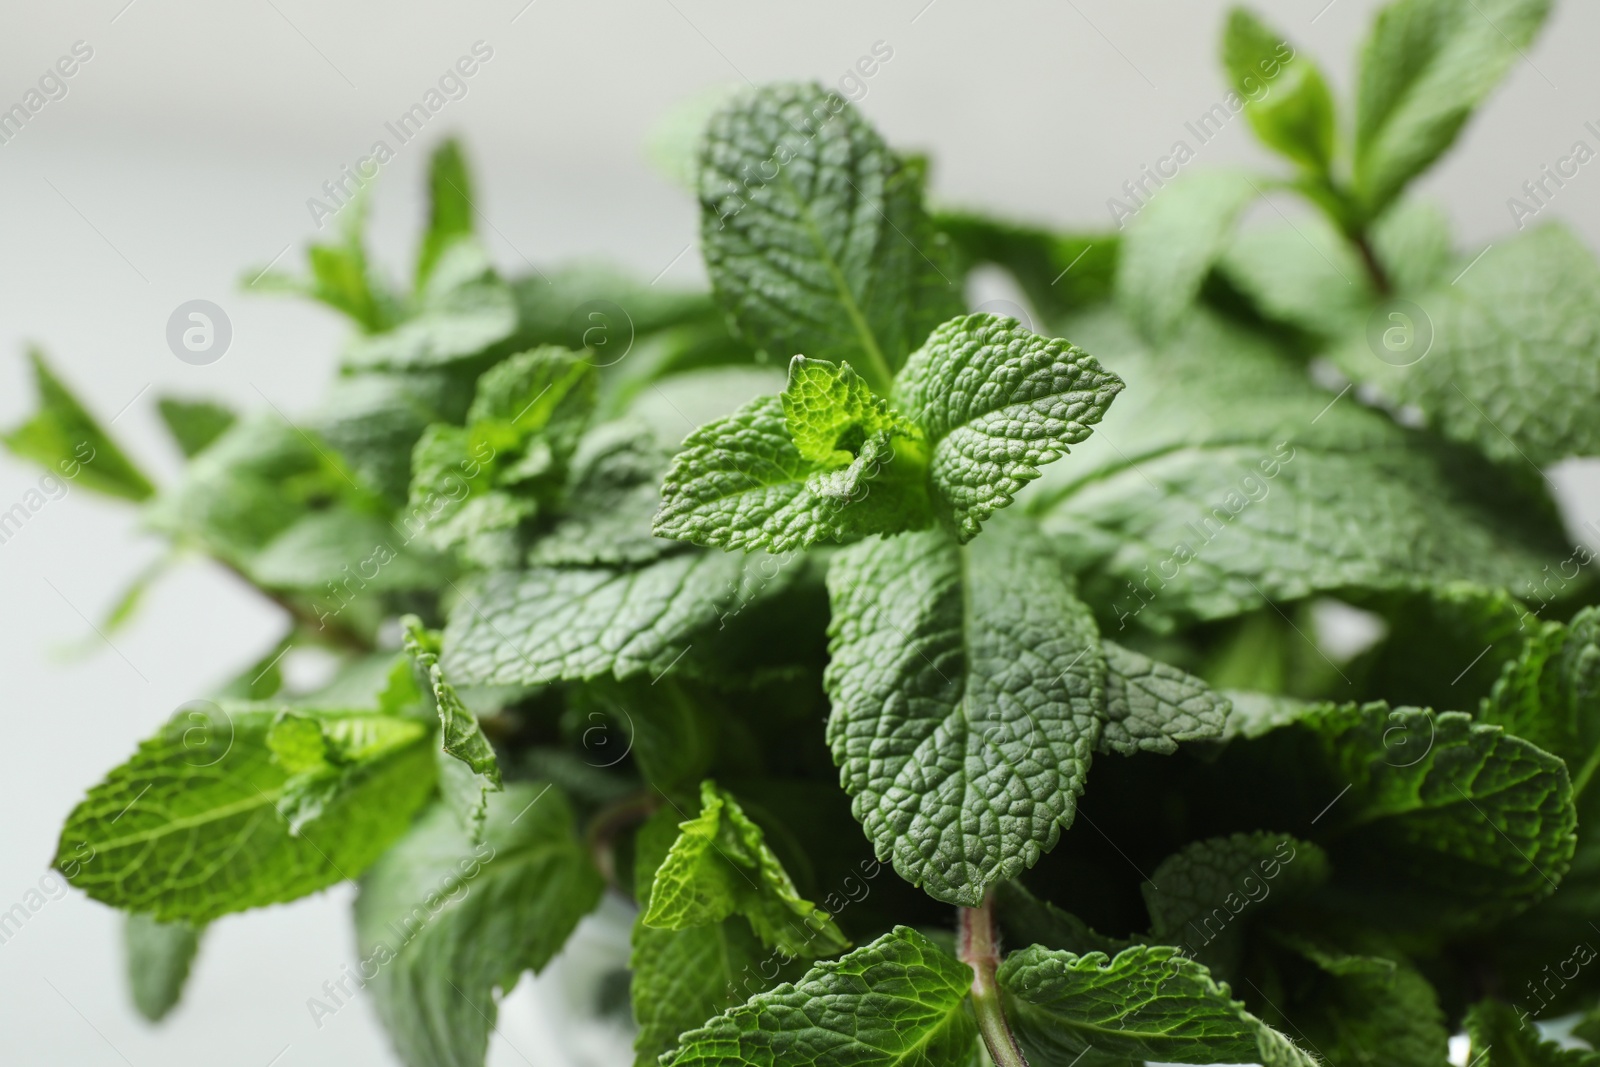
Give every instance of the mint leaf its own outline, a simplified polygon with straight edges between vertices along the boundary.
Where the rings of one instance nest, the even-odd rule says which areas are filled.
[[[1197,297],[1207,273],[1226,248],[1231,231],[1244,208],[1260,193],[1256,184],[1239,171],[1211,170],[1182,174],[1163,187],[1140,210],[1123,236],[1116,278],[1116,298],[1145,335],[1157,340],[1168,335]]]
[[[800,980],[757,995],[681,1037],[681,1047],[661,1060],[662,1067],[733,1067],[745,1064],[803,1064],[812,1067],[953,1067],[970,1062],[978,1033],[965,1004],[972,971],[915,930],[899,925],[893,931],[839,959],[817,964]]]
[[[316,300],[346,315],[364,331],[375,332],[390,328],[402,313],[399,299],[368,262],[363,239],[369,202],[365,189],[358,189],[354,196],[342,207],[338,243],[311,244],[307,251],[310,278],[300,279],[269,268],[247,271],[243,287],[248,290],[297,294]]]
[[[1209,688],[1203,681],[1177,668],[1155,660],[1106,640],[1102,646],[1106,661],[1105,693],[1106,717],[1096,751],[1130,755],[1142,751],[1171,754],[1181,742],[1221,736],[1231,705],[1227,699]]]
[[[1058,322],[1063,315],[1106,301],[1111,296],[1120,242],[1118,234],[1061,234],[1042,228],[1000,220],[969,212],[949,212],[935,215],[936,226],[951,239],[962,259],[977,263],[994,263],[1010,272],[1024,291],[1031,305],[1048,324]]]
[[[1380,1051],[1384,1059],[1401,1067],[1434,1067],[1447,1059],[1450,1033],[1433,987],[1414,967],[1383,957],[1359,955],[1329,948],[1300,937],[1279,937],[1278,941],[1310,963],[1279,976],[1279,981],[1297,986],[1298,998],[1283,1008],[1282,1019],[1274,1008],[1266,1018],[1297,1031],[1304,1043],[1332,1063],[1362,1062]]]
[[[1093,619],[1075,596],[1049,546],[1024,526],[1012,526],[963,546],[941,530],[852,545],[837,556],[828,572],[830,657],[824,680],[833,705],[826,734],[856,813],[881,860],[891,858],[898,874],[939,900],[975,907],[987,887],[1031,867],[1072,821],[1099,732],[1104,699],[1104,664]]]
[[[540,533],[528,552],[527,563],[537,565],[639,564],[647,562],[684,547],[652,535],[652,521],[660,503],[660,487],[671,457],[648,430],[630,420],[602,424],[589,431],[579,442],[570,461],[570,481],[561,514]]]
[[[1508,917],[1551,893],[1573,859],[1575,817],[1567,769],[1557,758],[1493,725],[1475,723],[1463,713],[1437,713],[1374,703],[1312,706],[1289,726],[1283,739],[1305,778],[1324,773],[1328,782],[1349,783],[1349,790],[1316,825],[1319,834],[1338,840],[1328,846],[1337,873],[1354,875],[1356,869],[1377,873],[1381,882],[1367,887],[1368,895],[1389,901],[1383,922],[1404,925],[1411,916],[1438,928]]]
[[[1600,434],[1589,415],[1600,395],[1600,265],[1586,246],[1567,228],[1552,223],[1497,243],[1474,265],[1459,263],[1456,278],[1443,277],[1430,288],[1407,294],[1425,318],[1405,306],[1389,312],[1390,329],[1415,332],[1394,335],[1399,349],[1380,358],[1365,337],[1352,338],[1332,353],[1342,370],[1358,381],[1368,383],[1396,404],[1414,404],[1443,435],[1474,446],[1492,459],[1518,466],[1530,463],[1542,467],[1567,457],[1600,454]]]
[[[1006,1012],[1032,1062],[1063,1066],[1090,1049],[1103,1056],[1182,1063],[1258,1063],[1268,1067],[1315,1067],[1317,1061],[1233,1000],[1228,985],[1214,981],[1204,967],[1167,946],[1135,946],[1111,958],[1099,951],[1080,956],[1034,946],[1008,955],[998,973]]]
[[[124,764],[110,773],[74,810],[63,829],[56,865],[92,898],[127,910],[149,912],[157,920],[202,923],[231,912],[294,899],[361,873],[399,835],[433,788],[432,763],[420,728],[381,716],[329,712],[303,719],[326,747],[298,746],[299,759],[286,765],[271,745],[279,711],[238,705],[179,713]],[[300,819],[300,833],[294,833],[278,805]],[[362,752],[366,741],[378,741],[376,753]],[[410,741],[399,736],[410,725]],[[84,846],[95,858],[84,862]]]
[[[913,439],[921,437],[917,426],[892,409],[887,401],[876,396],[864,380],[846,363],[838,365],[798,355],[790,363],[788,384],[781,396],[785,423],[796,450],[808,461],[825,466],[844,466],[853,462],[861,441],[879,434],[896,434]]]
[[[403,647],[430,690],[440,722],[441,751],[471,774],[464,776],[453,770],[443,773],[451,775],[446,795],[474,843],[480,842],[489,794],[503,789],[499,764],[494,750],[483,733],[476,716],[467,708],[439,665],[440,636],[426,630],[414,614],[401,618]]]
[[[139,1014],[151,1022],[159,1022],[175,1007],[180,999],[205,928],[182,921],[163,923],[146,914],[133,913],[124,916],[123,937],[127,980],[134,1005]]]
[[[192,458],[225,432],[237,419],[235,413],[221,405],[210,401],[188,400],[163,395],[157,402],[159,414],[185,458]]]
[[[742,337],[780,361],[797,353],[832,362],[848,361],[876,387],[885,390],[896,369],[936,324],[961,311],[961,291],[942,241],[931,228],[921,207],[922,167],[898,159],[848,102],[816,85],[778,85],[743,93],[710,120],[700,161],[701,247],[716,295],[730,311]]]
[[[352,340],[345,352],[346,366],[353,368],[415,369],[441,367],[480,356],[512,337],[517,327],[517,307],[510,290],[494,270],[479,243],[461,238],[448,245],[440,254],[417,297],[412,313],[394,327]]]
[[[928,525],[932,518],[924,484],[925,460],[921,443],[883,431],[853,443],[857,450],[845,465],[832,467],[804,458],[791,438],[782,397],[762,397],[690,434],[665,476],[653,528],[657,536],[687,540],[703,546],[782,553],[825,540],[842,540]]]
[[[1451,0],[1396,0],[1380,11],[1362,51],[1358,77],[1353,160],[1354,191],[1369,218],[1376,215],[1408,182],[1430,166],[1452,144],[1474,109],[1485,99],[1533,39],[1550,9],[1549,0],[1482,0],[1464,6]]]
[[[1249,102],[1242,107],[1258,137],[1268,146],[1316,174],[1327,174],[1334,156],[1336,128],[1333,100],[1318,68],[1248,10],[1236,6],[1230,13],[1223,40],[1223,62],[1235,91]]]
[[[438,144],[430,157],[428,181],[429,191],[429,213],[427,227],[418,251],[415,275],[417,289],[423,289],[442,253],[454,242],[473,235],[473,183],[459,142],[450,139]]]
[[[1470,1043],[1468,1055],[1474,1067],[1591,1067],[1600,1062],[1600,1055],[1592,1051],[1574,1048],[1564,1048],[1553,1041],[1545,1039],[1523,1012],[1500,1001],[1483,1000],[1467,1011],[1465,1024]]]
[[[494,992],[509,993],[524,970],[541,971],[563,945],[580,919],[598,904],[604,883],[576,835],[566,798],[551,786],[519,781],[491,797],[483,841],[475,846],[463,835],[453,813],[436,805],[363,878],[354,911],[362,977],[400,1058],[409,1067],[482,1064],[498,1007]]]
[[[403,532],[382,518],[341,508],[309,513],[261,547],[248,561],[249,577],[266,588],[308,590],[330,607],[365,590],[381,591],[429,588],[436,582],[440,561],[429,552],[408,546]]]
[[[699,635],[756,600],[777,594],[787,584],[789,572],[757,557],[693,553],[668,556],[638,568],[539,568],[491,573],[461,587],[461,599],[452,612],[445,632],[443,666],[447,674],[468,685],[535,685],[557,680],[578,680],[610,675],[620,680],[646,675],[657,679],[688,655]]]
[[[1317,889],[1329,878],[1328,857],[1319,846],[1281,833],[1239,833],[1195,842],[1163,860],[1141,888],[1151,920],[1151,933],[1158,941],[1182,945],[1186,954],[1218,974],[1233,975],[1242,959],[1247,926],[1259,913]]]
[[[0,434],[0,441],[17,457],[33,461],[55,475],[63,476],[93,491],[134,501],[143,501],[153,495],[156,489],[49,367],[41,350],[29,349],[39,406],[34,415],[26,422]]]
[[[641,907],[633,927],[630,958],[632,1007],[638,1031],[635,1038],[636,1067],[654,1067],[659,1056],[676,1047],[679,1036],[747,996],[771,986],[768,975],[783,970],[774,966],[778,954],[763,948],[745,919],[736,916],[717,922],[675,931],[644,925],[643,916],[650,908],[654,876],[678,835],[678,813],[669,807],[659,810],[640,829],[635,839],[635,895]]]
[[[701,815],[679,824],[679,836],[655,874],[648,908],[641,919],[645,926],[678,930],[719,922],[736,913],[745,917],[763,942],[792,956],[830,956],[849,946],[826,911],[801,898],[780,861],[766,844],[764,834],[730,794],[708,781],[701,783]]]
[[[1009,943],[1021,945],[1037,944],[1049,949],[1059,949],[1081,954],[1096,951],[1115,954],[1128,946],[1129,942],[1099,934],[1076,916],[1038,898],[1016,881],[998,883],[994,891],[995,910],[1005,937]]]
[[[1344,398],[1318,389],[1258,335],[1197,315],[1164,347],[1143,350],[1126,326],[1109,317],[1080,320],[1071,328],[1093,348],[1120,353],[1114,370],[1131,384],[1095,435],[1077,450],[1073,462],[1052,467],[1029,499],[1030,509],[1081,569],[1084,594],[1100,606],[1112,637],[1133,623],[1162,630],[1184,619],[1225,617],[1275,602],[1343,588],[1414,589],[1456,580],[1516,589],[1570,553],[1546,499],[1523,493],[1489,470]]]
[[[1040,474],[1038,468],[1063,456],[1071,445],[1086,440],[1124,384],[1119,377],[1104,370],[1092,356],[1066,341],[1038,336],[1011,319],[977,313],[942,324],[910,358],[896,382],[895,401],[925,431],[929,453],[929,478],[940,515],[953,525],[961,542],[971,539],[994,512],[1009,505],[1018,491]]]

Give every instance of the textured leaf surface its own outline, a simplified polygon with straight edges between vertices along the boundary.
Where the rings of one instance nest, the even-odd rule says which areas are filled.
[[[1591,251],[1567,228],[1553,223],[1497,243],[1453,282],[1447,277],[1425,290],[1408,294],[1425,316],[1415,324],[1414,345],[1423,345],[1423,331],[1432,328],[1431,347],[1380,359],[1362,335],[1332,353],[1342,369],[1357,381],[1369,383],[1394,402],[1415,405],[1443,435],[1475,446],[1490,457],[1519,467],[1529,463],[1544,466],[1569,456],[1600,454],[1600,431],[1591,415],[1600,399],[1600,267]]]
[[[541,533],[529,551],[527,562],[534,565],[638,564],[681,549],[679,545],[652,535],[652,521],[660,501],[660,485],[670,459],[648,431],[631,421],[604,424],[587,433],[577,446],[571,461],[571,486],[561,515]]]
[[[727,549],[765,549],[776,554],[826,540],[840,540],[928,525],[932,517],[923,482],[924,452],[919,443],[880,432],[864,439],[847,465],[832,467],[804,458],[791,437],[782,399],[764,396],[690,434],[672,462],[662,486],[661,507],[653,522],[656,535]]]
[[[1448,1059],[1450,1033],[1433,987],[1414,967],[1391,959],[1336,951],[1299,941],[1292,946],[1320,972],[1298,977],[1298,1000],[1283,1006],[1283,1018],[1269,1007],[1265,1018],[1286,1029],[1291,1029],[1330,1064],[1381,1062],[1399,1067],[1436,1067]]]
[[[1106,1056],[1184,1063],[1258,1063],[1268,1067],[1315,1067],[1316,1061],[1232,999],[1228,986],[1214,981],[1204,967],[1166,946],[1136,946],[1110,958],[1100,951],[1081,956],[1034,946],[1011,954],[1002,965],[998,976],[1007,1013],[1032,1061],[1047,1067],[1063,1067],[1090,1048]]]
[[[278,713],[270,709],[214,707],[179,713],[124,764],[111,772],[74,810],[63,829],[56,864],[90,897],[123,909],[148,912],[158,919],[204,922],[230,912],[294,899],[359,874],[400,834],[434,787],[432,763],[422,732],[368,760],[351,750],[330,789],[312,798],[300,791],[307,783],[305,764],[287,765],[269,743]],[[295,835],[278,805],[300,805],[314,798],[322,810]],[[369,716],[344,716],[344,725],[358,733]],[[328,729],[339,729],[337,720],[328,718]],[[94,859],[84,861],[86,845]]]
[[[1550,0],[1475,0],[1467,5],[1450,0],[1397,0],[1380,11],[1360,57],[1354,137],[1354,185],[1369,214],[1375,214],[1413,178],[1434,162],[1454,141],[1466,121],[1531,42],[1549,11]]]
[[[500,769],[495,752],[481,728],[475,715],[467,708],[439,665],[439,636],[425,630],[416,615],[401,618],[403,644],[416,669],[424,678],[434,701],[440,724],[440,746],[443,754],[458,762],[470,773],[472,783],[453,782],[446,794],[474,842],[480,840],[487,809],[488,794],[503,789]]]
[[[1145,352],[1122,325],[1106,318],[1082,321],[1071,328],[1111,362],[1130,387],[1070,463],[1053,466],[1028,504],[1071,557],[1097,572],[1084,578],[1084,590],[1120,622],[1160,627],[1185,617],[1213,618],[1338,587],[1415,588],[1457,579],[1515,589],[1570,552],[1547,500],[1514,492],[1501,476],[1398,427],[1384,416],[1314,387],[1259,338],[1198,316],[1158,354]]]
[[[801,897],[781,862],[766,843],[762,830],[749,818],[731,795],[707,781],[702,783],[700,815],[679,824],[679,836],[655,874],[648,908],[641,919],[646,926],[678,930],[715,923],[735,914],[743,915],[763,942],[792,956],[830,956],[849,945],[827,913]]]
[[[654,1067],[659,1056],[677,1046],[679,1036],[773,984],[766,976],[776,971],[777,954],[763,947],[744,918],[737,916],[700,926],[673,931],[644,925],[642,915],[650,909],[653,878],[679,834],[677,811],[665,807],[649,819],[636,834],[635,895],[642,910],[632,930],[630,994],[638,1032],[635,1037],[636,1067]]]
[[[921,210],[921,169],[898,159],[845,99],[814,85],[777,85],[743,94],[710,121],[701,160],[702,250],[714,288],[747,341],[781,361],[799,353],[818,360],[848,361],[880,388],[934,326],[962,310],[962,293],[944,246]]]
[[[67,476],[84,488],[134,501],[144,501],[156,491],[150,481],[128,458],[70,390],[53,372],[40,349],[29,349],[38,400],[38,409],[28,421],[0,434],[0,441],[15,455],[33,461],[54,474]]]
[[[1229,701],[1191,674],[1108,641],[1101,643],[1106,660],[1106,717],[1096,751],[1131,755],[1141,750],[1166,754],[1176,751],[1179,742],[1220,736],[1231,706]]]
[[[683,1035],[681,1048],[662,1060],[663,1067],[780,1067],[960,1067],[970,1061],[977,1032],[965,1003],[972,971],[912,929],[903,926],[837,960],[817,964],[798,983],[781,985]]]
[[[1318,824],[1319,833],[1330,835],[1330,851],[1339,872],[1350,862],[1383,873],[1382,890],[1402,896],[1422,886],[1428,898],[1397,902],[1389,916],[1404,922],[1403,908],[1417,907],[1435,924],[1505,917],[1550,894],[1572,860],[1576,819],[1566,767],[1553,756],[1495,726],[1475,723],[1462,713],[1435,713],[1377,704],[1324,705],[1299,718],[1291,729],[1308,731],[1312,749],[1329,770],[1329,779],[1351,783],[1349,790]]]
[[[561,793],[550,786],[521,782],[491,797],[483,842],[475,846],[463,835],[453,814],[437,805],[363,878],[354,913],[364,972],[377,970],[366,986],[401,1060],[410,1067],[481,1067],[498,1008],[493,991],[509,992],[524,970],[540,971],[563,945],[580,919],[597,905],[604,883],[575,833],[570,809]]]
[[[1116,290],[1118,299],[1144,333],[1153,338],[1165,337],[1195,300],[1207,273],[1225,248],[1236,220],[1258,191],[1241,173],[1225,170],[1204,170],[1184,174],[1167,184],[1139,212],[1125,230],[1117,271]]]
[[[756,572],[760,560],[712,552],[672,555],[634,569],[591,568],[542,568],[494,573],[464,587],[445,632],[443,667],[450,676],[470,685],[540,684],[556,680],[581,680],[609,674],[620,680],[648,673],[657,678],[687,654],[701,631],[714,626],[722,616],[782,589],[788,581],[782,568],[768,578]]]
[[[128,985],[135,1008],[147,1020],[158,1023],[174,1008],[180,999],[205,928],[182,921],[162,923],[145,914],[134,913],[124,916],[123,937]]]
[[[831,660],[824,679],[833,707],[826,734],[855,812],[881,859],[891,859],[898,873],[939,900],[975,906],[988,886],[1031,867],[1071,822],[1101,725],[1104,665],[1093,620],[1075,597],[1048,545],[1018,524],[961,546],[941,530],[852,545],[835,559],[829,571]]]
[[[1262,910],[1319,887],[1328,877],[1328,858],[1318,846],[1281,833],[1237,834],[1195,842],[1164,860],[1141,888],[1151,920],[1151,933],[1161,941],[1184,946],[1187,954],[1216,973],[1232,976],[1242,953],[1246,925]]]
[[[896,383],[895,398],[901,410],[925,430],[929,451],[928,479],[941,516],[953,525],[961,541],[970,540],[995,511],[1008,506],[1021,488],[1040,474],[1038,468],[1057,459],[1088,437],[1124,384],[1118,377],[1102,369],[1096,359],[1067,341],[1038,336],[1015,320],[979,313],[942,324],[907,362]]]

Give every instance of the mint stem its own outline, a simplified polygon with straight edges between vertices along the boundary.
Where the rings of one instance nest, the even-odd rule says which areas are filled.
[[[1363,230],[1354,235],[1352,239],[1373,284],[1380,295],[1386,297],[1392,294],[1393,287],[1386,271],[1379,260],[1366,234]]]
[[[996,975],[1000,959],[999,936],[994,914],[992,889],[977,908],[960,908],[958,918],[958,955],[974,972],[971,996],[978,1027],[996,1067],[1028,1067],[1028,1063],[1009,1027],[1000,998]]]

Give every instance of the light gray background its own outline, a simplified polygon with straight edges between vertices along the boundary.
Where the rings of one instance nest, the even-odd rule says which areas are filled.
[[[301,303],[240,295],[240,272],[274,259],[294,268],[314,229],[305,203],[479,39],[495,54],[425,133],[384,169],[373,221],[378,253],[398,275],[409,261],[427,146],[447,129],[463,133],[477,169],[491,252],[510,271],[582,255],[613,259],[665,284],[701,281],[692,202],[649,168],[640,146],[669,105],[708,87],[784,78],[834,79],[881,40],[894,56],[870,81],[861,107],[897,146],[930,151],[937,200],[1065,225],[1105,228],[1109,198],[1226,91],[1214,58],[1224,7],[1218,0],[760,4],[675,0],[422,3],[156,0],[78,0],[26,8],[12,0],[0,36],[0,108],[10,106],[77,39],[89,42],[95,56],[0,154],[0,426],[14,424],[32,405],[21,355],[26,341],[42,343],[74,386],[157,478],[170,481],[179,464],[156,419],[154,397],[165,392],[216,395],[240,407],[305,412],[324,387],[343,328],[333,315]],[[9,739],[0,750],[0,911],[21,900],[46,868],[60,823],[82,792],[178,706],[253,660],[285,625],[274,607],[211,565],[187,564],[156,588],[140,618],[108,647],[91,632],[124,583],[161,551],[127,509],[74,488],[0,548],[0,667]],[[303,902],[228,919],[211,931],[185,1002],[161,1031],[146,1028],[125,1004],[113,913],[72,893],[43,907],[0,951],[0,1042],[7,1063],[113,1065],[389,1063],[388,1051],[365,1002],[314,1028],[304,1002],[353,958],[346,886]],[[1423,185],[1448,208],[1464,245],[1495,240],[1512,228],[1505,200],[1572,145],[1600,115],[1600,8],[1567,0],[1443,169]],[[1375,4],[1367,0],[1276,0],[1263,8],[1348,93],[1353,52]],[[222,304],[235,327],[231,351],[215,366],[190,367],[171,356],[162,336],[171,309],[195,297]],[[490,1055],[496,1065],[562,1063],[521,992]],[[1569,183],[1548,211],[1600,242],[1600,162]],[[1197,166],[1264,159],[1240,119],[1201,151]],[[0,510],[37,484],[37,472],[0,454]],[[1557,476],[1573,485],[1592,484],[1570,463]],[[1585,492],[1574,503],[1593,518],[1596,495]]]

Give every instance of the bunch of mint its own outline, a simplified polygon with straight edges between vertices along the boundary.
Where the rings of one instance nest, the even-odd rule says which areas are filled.
[[[40,413],[4,438],[13,451],[143,505],[151,528],[239,573],[285,609],[292,625],[260,662],[176,716],[71,812],[55,863],[80,890],[125,912],[135,1002],[153,1019],[172,1008],[208,923],[356,879],[357,975],[410,1067],[482,1064],[500,993],[548,963],[607,892],[637,905],[627,989],[639,1065],[1106,1065],[1132,1062],[1439,1065],[1464,1027],[1477,1065],[1600,1063],[1548,1041],[1536,1022],[1588,1010],[1576,1033],[1600,1038],[1600,836],[1600,621],[1585,549],[1570,547],[1541,470],[1559,458],[1600,453],[1600,268],[1570,232],[1545,224],[1479,253],[1455,248],[1440,211],[1406,196],[1530,42],[1548,12],[1543,0],[1396,0],[1376,17],[1344,120],[1317,66],[1246,11],[1232,13],[1222,46],[1236,110],[1289,165],[1277,175],[1193,170],[1169,156],[1138,183],[1125,233],[1064,234],[924,206],[925,161],[895,152],[837,93],[797,84],[739,95],[706,125],[694,165],[711,293],[667,291],[591,267],[503,278],[476,240],[471,177],[454,143],[432,158],[430,213],[410,284],[394,285],[365,256],[358,209],[340,242],[311,248],[309,277],[256,279],[338,308],[356,327],[325,405],[302,423],[169,398],[160,410],[189,463],[180,483],[157,490],[39,358]],[[1013,274],[1040,323],[965,311],[966,275],[986,262]],[[1313,635],[1330,600],[1375,616],[1381,635],[1343,657]],[[285,688],[281,657],[306,644],[336,650],[344,666],[324,689]],[[1297,221],[1241,228],[1248,205],[1303,200]]]

